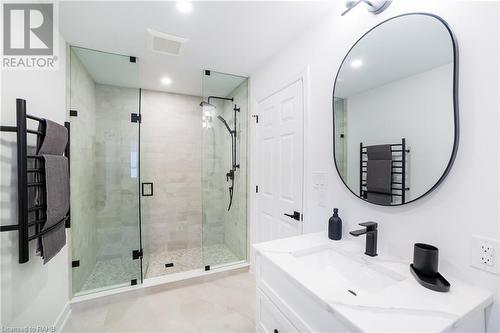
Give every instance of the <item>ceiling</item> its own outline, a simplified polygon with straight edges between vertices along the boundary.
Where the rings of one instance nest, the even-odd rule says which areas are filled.
[[[248,76],[315,22],[335,5],[333,1],[290,2],[286,1],[272,2],[192,2],[193,11],[183,14],[176,9],[176,2],[162,1],[151,2],[139,1],[116,2],[118,1],[78,2],[60,2],[59,10],[60,14],[59,24],[62,35],[70,45],[137,57],[136,87],[193,95],[202,95],[202,78],[204,69],[244,76]],[[170,56],[150,51],[147,46],[147,28],[168,34],[187,38],[183,56]],[[100,83],[120,85],[121,79],[116,67],[109,61],[97,61],[91,59],[89,63],[91,75]],[[162,84],[161,79],[168,76],[172,82],[168,85]],[[134,85],[134,81],[129,77],[123,85],[128,86]]]
[[[446,28],[440,21],[433,17],[424,15],[408,15],[391,20],[381,25],[370,32],[357,43],[346,58],[339,73],[335,87],[335,97],[345,98],[373,88],[448,64],[453,61],[453,47],[450,35]],[[361,61],[362,65],[358,67],[352,67],[353,61]]]

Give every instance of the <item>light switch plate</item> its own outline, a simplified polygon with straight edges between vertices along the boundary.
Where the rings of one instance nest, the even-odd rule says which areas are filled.
[[[319,173],[313,173],[313,187],[316,189],[324,188],[326,187],[327,177],[326,173],[321,173],[317,172]]]
[[[499,254],[500,246],[500,242],[497,240],[480,236],[474,235],[471,237],[470,256],[470,262],[473,267],[495,274],[500,275],[500,252]]]
[[[315,189],[316,193],[316,198],[318,206],[322,207],[326,207],[327,187],[328,178],[326,173],[322,173],[318,172],[317,173],[313,173],[313,188]]]

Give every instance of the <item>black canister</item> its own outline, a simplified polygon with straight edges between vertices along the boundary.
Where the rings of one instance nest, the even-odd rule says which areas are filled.
[[[333,240],[340,240],[342,236],[342,220],[339,218],[338,213],[338,208],[334,208],[334,212],[332,218],[331,216],[329,220],[328,231],[328,237]]]
[[[431,245],[420,243],[416,243],[414,246],[414,258],[413,266],[415,270],[419,273],[423,275],[430,276],[434,276],[438,273],[438,269],[439,253],[438,248]]]

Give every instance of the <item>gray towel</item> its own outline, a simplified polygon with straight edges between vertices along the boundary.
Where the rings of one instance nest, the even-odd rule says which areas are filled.
[[[390,194],[385,194],[372,192],[368,192],[367,195],[367,200],[370,202],[385,205],[390,205],[392,202],[392,195]]]
[[[392,160],[392,158],[391,145],[386,144],[388,145],[378,145],[368,146],[367,148],[367,152],[368,160]]]
[[[66,240],[65,223],[61,223],[56,227],[48,233],[42,236],[42,251],[43,261],[45,265],[50,260],[66,245]]]
[[[367,172],[366,183],[367,191],[371,192],[375,192],[388,194],[392,193],[391,189],[392,175],[392,160],[367,160]]]
[[[62,155],[64,152],[68,143],[68,133],[67,129],[63,126],[49,120],[44,119],[44,123],[39,125],[39,130],[43,125],[45,128],[45,135],[41,143],[40,148],[38,154]]]
[[[63,156],[43,155],[45,162],[46,201],[46,221],[43,228],[44,230],[60,222],[67,214],[69,210],[69,177],[68,162],[67,158]],[[44,263],[48,262],[52,257],[56,255],[66,242],[64,223],[60,223],[60,225],[46,234],[42,236],[42,254],[44,259]]]

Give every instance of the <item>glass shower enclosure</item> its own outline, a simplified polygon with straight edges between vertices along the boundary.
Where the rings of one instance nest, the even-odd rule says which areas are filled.
[[[76,47],[70,47],[70,82],[69,86],[71,137],[71,213],[72,289],[75,296],[141,283],[148,278],[176,277],[181,271],[196,274],[247,261],[246,193],[248,92],[247,78],[210,71],[203,71],[203,90],[198,97],[141,89],[139,83],[140,59]]]
[[[248,80],[244,77],[209,71],[205,71],[203,77],[203,93],[204,99],[202,103],[202,133],[203,137],[202,154],[203,242],[203,261],[205,266],[218,266],[245,261],[247,256],[247,225],[246,221],[247,209],[247,123],[248,111]]]

